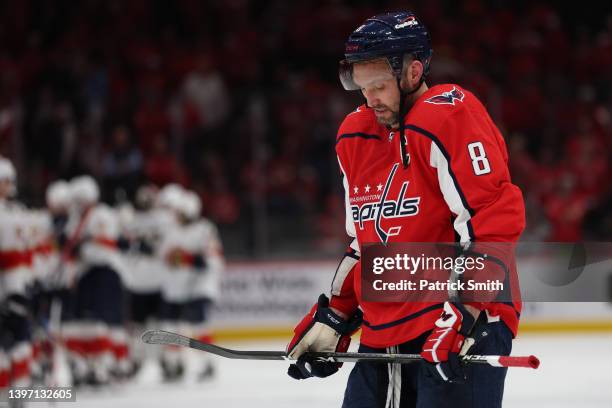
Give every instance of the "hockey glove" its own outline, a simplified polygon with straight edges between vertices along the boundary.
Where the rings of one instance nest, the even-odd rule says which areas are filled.
[[[471,313],[460,303],[452,303],[448,301],[444,303],[444,308],[441,315],[435,323],[434,329],[425,342],[422,350],[421,355],[428,363],[426,366],[433,376],[441,379],[445,382],[461,382],[465,380],[465,375],[460,357],[466,354],[469,347],[473,344],[473,340],[463,342],[473,328],[475,320]]]
[[[153,247],[149,241],[143,238],[140,238],[137,242],[137,249],[141,254],[149,256],[152,256],[155,252]]]
[[[294,330],[294,336],[287,348],[288,358],[297,359],[296,363],[289,365],[288,375],[296,379],[303,379],[311,377],[327,377],[337,372],[343,363],[318,362],[303,355],[308,351],[319,352],[347,352],[352,336],[360,326],[362,321],[362,313],[359,309],[347,320],[340,317],[329,308],[329,299],[322,293],[317,302]]]
[[[129,238],[125,236],[120,236],[117,240],[117,247],[120,251],[124,253],[129,251],[131,247],[131,242]]]

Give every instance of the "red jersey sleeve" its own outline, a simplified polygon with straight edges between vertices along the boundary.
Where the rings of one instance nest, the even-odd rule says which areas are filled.
[[[347,315],[351,315],[357,308],[359,303],[356,294],[354,285],[355,273],[355,269],[360,267],[360,255],[356,247],[358,246],[355,238],[348,248],[336,270],[334,277],[332,281],[331,290],[330,306],[339,310]]]
[[[405,126],[409,131],[419,133],[428,139],[430,166],[435,169],[434,173],[445,201],[454,217],[453,225],[461,243],[469,244],[473,254],[486,253],[490,258],[485,272],[481,273],[478,280],[493,279],[502,279],[514,293],[505,294],[505,302],[510,303],[511,299],[520,299],[514,255],[514,245],[518,240],[525,226],[524,203],[520,189],[511,182],[506,146],[502,136],[483,106],[472,94],[466,92],[465,98],[453,105],[438,106],[434,104],[423,106],[421,110],[423,120]],[[479,302],[475,306],[489,309],[489,305]],[[500,293],[491,293],[491,297],[483,300],[493,300]],[[517,303],[514,309],[520,309]]]
[[[359,304],[355,288],[355,281],[356,269],[361,267],[360,260],[360,250],[349,200],[349,187],[350,165],[355,153],[348,148],[348,143],[342,143],[344,139],[349,139],[357,137],[372,138],[377,138],[377,135],[367,133],[368,129],[364,133],[364,123],[368,123],[367,116],[372,114],[363,105],[348,115],[339,128],[336,140],[336,151],[345,195],[345,225],[347,234],[352,240],[337,268],[331,286],[331,292],[330,305],[344,313],[350,315],[356,310]]]

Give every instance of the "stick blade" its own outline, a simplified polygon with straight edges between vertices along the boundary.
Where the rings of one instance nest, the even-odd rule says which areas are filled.
[[[257,351],[235,350],[222,347],[212,344],[203,342],[175,333],[162,330],[149,330],[141,336],[143,342],[148,344],[171,345],[186,347],[210,353],[219,356],[232,359],[263,360],[282,360],[286,359],[286,352],[282,351]]]
[[[188,347],[190,347],[189,338],[173,333],[161,330],[151,330],[144,332],[141,338],[144,343],[150,344],[173,345]]]

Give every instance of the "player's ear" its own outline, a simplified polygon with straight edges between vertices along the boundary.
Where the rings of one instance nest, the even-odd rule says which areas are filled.
[[[412,89],[419,84],[419,83],[424,71],[424,66],[419,60],[413,59],[410,62],[406,61],[408,64],[404,66],[402,82],[402,87],[405,88]]]
[[[424,67],[421,61],[415,59],[411,62],[409,72],[410,77],[409,78],[410,83],[411,87],[417,86],[419,83],[422,76],[424,72]]]

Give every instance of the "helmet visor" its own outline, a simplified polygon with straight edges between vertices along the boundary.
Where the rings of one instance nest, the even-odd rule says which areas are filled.
[[[380,58],[353,62],[346,59],[340,62],[339,75],[340,80],[345,90],[360,90],[369,86],[373,83],[384,81],[400,77],[401,67],[398,73],[393,70],[388,58]],[[375,72],[369,71],[371,72],[364,77],[359,79],[361,85],[355,80],[354,67],[355,63],[365,63],[368,62],[373,62],[371,63],[381,62],[385,65],[382,69]]]
[[[339,75],[340,81],[343,86],[345,90],[351,91],[355,90],[359,90],[362,88],[354,82],[353,77],[353,63],[345,59],[345,60],[340,61],[339,68]]]

